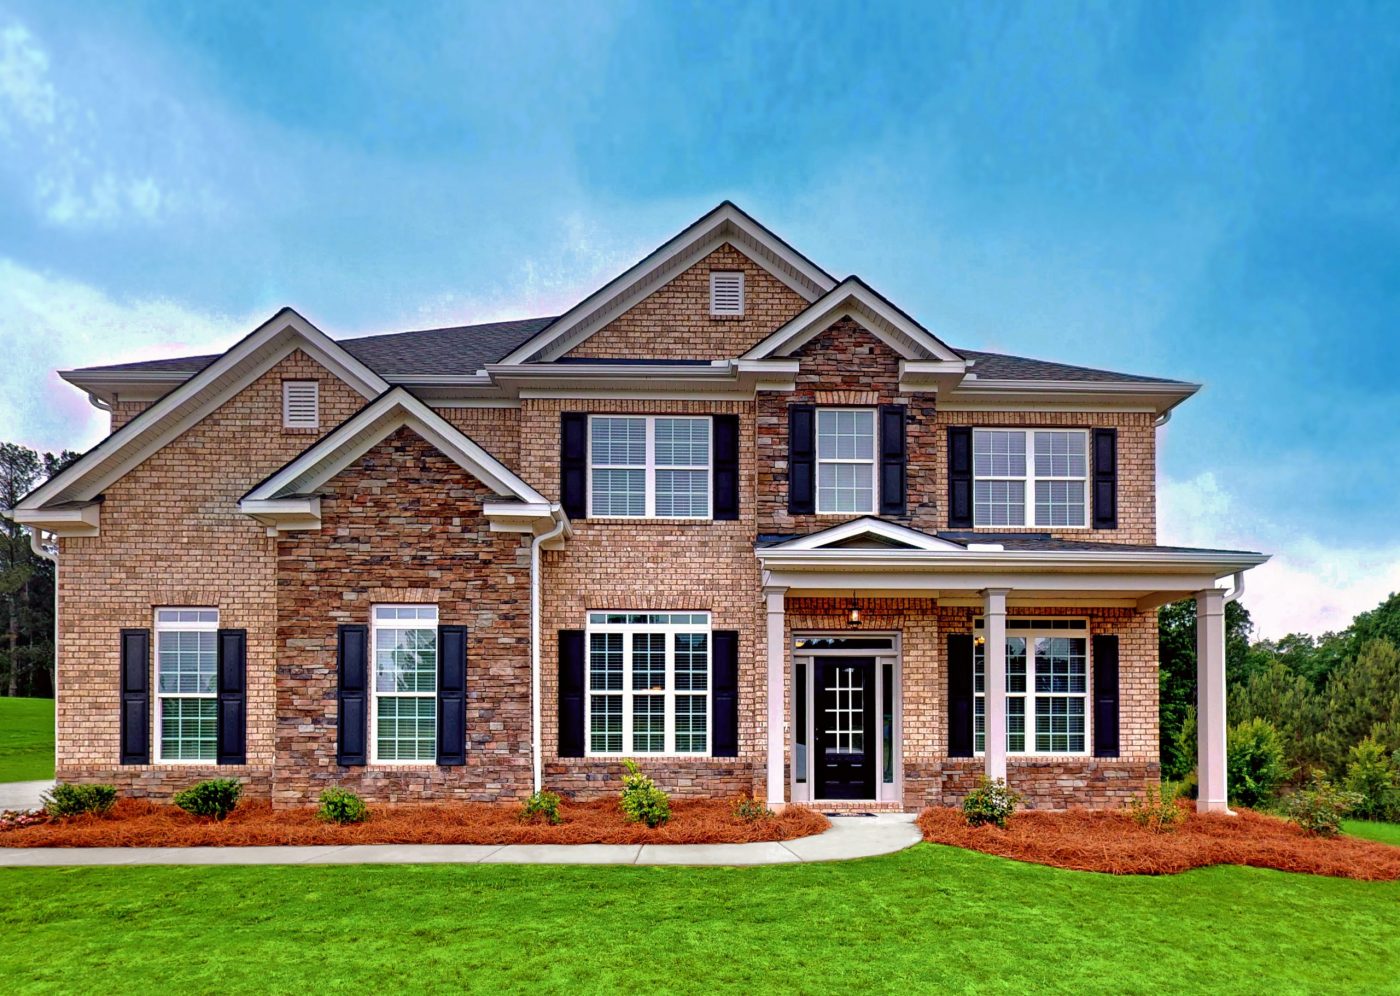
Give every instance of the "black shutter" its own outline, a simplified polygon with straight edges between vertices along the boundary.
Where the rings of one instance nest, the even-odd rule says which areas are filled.
[[[368,755],[368,627],[364,625],[339,625],[337,654],[338,676],[338,750],[337,763],[346,766],[366,765]]]
[[[788,410],[788,510],[790,514],[815,514],[815,406],[810,404],[792,404]]]
[[[122,629],[120,635],[120,746],[119,763],[124,764],[145,764],[150,762],[150,631],[146,629]]]
[[[948,757],[974,757],[974,665],[973,636],[965,634],[950,634],[948,638],[947,667],[948,689]]]
[[[585,681],[585,633],[580,630],[559,630],[558,635],[559,670],[558,677],[559,716],[558,755],[562,757],[581,757],[585,756],[586,704]]]
[[[712,511],[714,520],[737,520],[739,516],[739,416],[730,414],[713,416],[712,423],[713,470],[712,493]]]
[[[466,763],[466,698],[468,629],[460,625],[444,625],[438,627],[437,764],[445,766],[460,766]]]
[[[1094,428],[1093,433],[1093,527],[1100,529],[1117,529],[1117,430],[1113,428]]]
[[[1092,639],[1093,667],[1093,752],[1095,757],[1118,757],[1120,752],[1119,733],[1119,643],[1117,635],[1095,635]]]
[[[901,516],[906,514],[907,451],[906,444],[906,405],[882,405],[880,409],[879,444],[880,450],[880,515]]]
[[[718,757],[738,757],[738,631],[717,630],[712,633],[711,683],[713,700],[713,733],[712,754]]]
[[[948,525],[952,528],[971,528],[974,524],[972,494],[973,488],[972,429],[968,427],[949,427],[947,431],[948,457]]]
[[[246,764],[246,718],[247,706],[246,683],[246,629],[219,629],[216,635],[217,659],[217,764]]]
[[[572,519],[584,519],[587,514],[587,468],[588,418],[587,413],[561,412],[560,500],[566,514]]]

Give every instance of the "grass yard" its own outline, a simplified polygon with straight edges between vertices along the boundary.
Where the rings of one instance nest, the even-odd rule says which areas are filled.
[[[1400,824],[1395,823],[1375,822],[1364,820],[1343,820],[1343,829],[1346,834],[1394,845],[1400,846]]]
[[[1400,883],[1375,883],[1221,866],[1167,877],[1118,877],[1060,870],[924,843],[898,855],[849,863],[744,869],[446,866],[0,869],[0,974],[10,992],[88,990],[276,991],[497,990],[698,992],[730,989],[821,992],[892,991],[1398,991]]]
[[[51,779],[54,775],[54,703],[53,699],[13,698],[0,696],[0,782]]]

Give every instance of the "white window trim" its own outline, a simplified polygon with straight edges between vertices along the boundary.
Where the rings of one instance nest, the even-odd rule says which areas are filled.
[[[440,642],[437,638],[440,619],[437,605],[423,604],[379,603],[371,606],[368,657],[369,714],[368,719],[369,761],[371,765],[390,767],[427,767],[436,766],[436,753],[432,759],[381,759],[378,755],[378,711],[381,694],[377,689],[377,631],[380,627],[377,611],[382,608],[406,609],[432,609],[434,613],[431,628],[435,637],[436,654],[441,654]],[[438,694],[436,673],[432,693],[414,692],[381,693],[386,697],[395,698],[430,698],[436,703]],[[391,624],[386,620],[383,628],[401,629],[408,628],[428,628],[427,626],[409,627]],[[434,705],[434,739],[436,744],[438,716]]]
[[[711,317],[742,317],[745,313],[746,306],[745,283],[745,273],[741,270],[713,270],[709,276],[710,302],[709,312]],[[722,277],[738,277],[738,290],[739,306],[737,311],[725,311],[716,309],[716,288],[717,280]]]
[[[216,665],[214,689],[207,693],[161,693],[160,688],[160,635],[165,632],[217,632],[220,624],[218,607],[209,606],[161,606],[153,612],[153,633],[155,638],[152,653],[151,685],[155,698],[151,727],[152,754],[158,764],[208,766],[217,764],[217,652],[217,634],[215,651]],[[163,752],[163,703],[164,699],[208,699],[216,702],[216,733],[215,756],[207,759],[166,758]],[[215,619],[211,622],[173,622],[160,620],[162,611],[192,611],[215,612]]]
[[[1007,693],[1005,698],[1023,698],[1025,702],[1026,738],[1027,749],[1023,751],[1005,750],[1006,758],[1057,758],[1064,757],[1083,758],[1092,756],[1093,747],[1092,710],[1093,674],[1092,641],[1087,620],[1072,619],[1081,626],[1068,629],[1007,629],[1006,638],[1022,638],[1026,640],[1026,691],[1022,693]],[[1085,639],[1085,691],[1081,693],[1036,693],[1035,685],[1034,639],[1059,636]],[[1036,730],[1035,701],[1037,697],[1081,698],[1084,702],[1084,749],[1080,751],[1039,751],[1034,749]],[[977,699],[986,700],[986,693],[976,693],[974,684],[974,724],[976,712],[975,707]],[[986,631],[974,629],[974,642]],[[974,750],[974,757],[985,756],[985,750]]]
[[[302,379],[298,380],[283,380],[282,385],[282,424],[284,429],[319,429],[320,425],[319,414],[319,384],[317,380]],[[309,385],[311,392],[312,418],[310,422],[300,422],[293,419],[291,411],[291,392],[294,387],[307,387]]]
[[[980,426],[973,429],[973,492],[972,496],[974,528],[992,530],[1021,529],[1058,530],[1090,530],[1092,521],[1092,473],[1089,430],[1072,427],[1044,426],[1029,428],[998,426]],[[1085,473],[1083,477],[1039,476],[1035,474],[1034,434],[1039,432],[1077,433],[1084,441]],[[980,476],[976,474],[976,436],[978,432],[1020,433],[1025,436],[1026,473],[1022,476]],[[1084,521],[1077,525],[1058,525],[1040,524],[1035,521],[1036,513],[1035,486],[1038,481],[1078,481],[1084,484]],[[976,518],[976,486],[979,481],[1018,481],[1023,483],[1024,521],[1018,525],[1001,525],[979,522]]]
[[[864,406],[851,407],[833,406],[817,407],[813,426],[814,488],[814,507],[817,515],[838,516],[878,515],[880,504],[880,476],[878,463],[880,450],[880,422],[878,409]],[[872,418],[872,446],[870,459],[842,458],[821,458],[820,453],[820,430],[822,413],[850,411],[869,412]],[[822,464],[843,465],[868,465],[871,469],[871,506],[866,509],[844,510],[824,509],[821,502],[821,468]]]
[[[588,517],[603,519],[660,519],[666,521],[712,521],[714,511],[714,441],[712,417],[683,414],[639,415],[624,413],[598,413],[589,415],[587,446],[588,459],[586,479]],[[642,419],[645,423],[645,466],[603,463],[595,463],[593,459],[593,427],[595,419]],[[707,428],[707,463],[703,465],[666,464],[658,468],[656,461],[655,428],[657,419],[681,419],[704,420]],[[703,516],[656,515],[656,474],[657,470],[702,470],[706,472],[708,514]],[[644,470],[644,513],[639,516],[608,512],[599,512],[594,509],[593,478],[596,469]]]
[[[592,610],[585,631],[585,756],[605,758],[633,757],[650,759],[665,758],[705,758],[713,756],[713,664],[714,656],[712,618],[708,613],[689,613],[706,617],[705,623],[599,623],[591,621],[593,614],[604,610]],[[664,633],[666,637],[666,690],[662,692],[632,688],[632,636],[637,633]],[[594,691],[591,686],[591,664],[592,636],[598,633],[623,633],[622,691]],[[675,635],[701,633],[707,636],[707,677],[705,691],[677,690],[675,680]],[[633,750],[633,697],[664,695],[665,735],[663,751],[655,752]],[[683,752],[675,749],[675,700],[678,695],[704,695],[706,711],[706,750]],[[621,697],[623,706],[622,751],[594,751],[592,745],[592,702],[595,697]],[[642,614],[641,610],[606,610],[616,614]]]

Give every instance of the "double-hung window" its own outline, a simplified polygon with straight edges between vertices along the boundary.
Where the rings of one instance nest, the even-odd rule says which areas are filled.
[[[1080,430],[977,429],[973,430],[974,522],[976,526],[1007,526],[1082,527],[1087,524],[1088,431]]]
[[[374,679],[371,709],[372,760],[378,762],[434,762],[436,757],[437,629],[438,614],[436,606],[380,605],[373,608],[372,633]]]
[[[817,477],[816,510],[818,514],[840,513],[859,514],[874,514],[876,498],[876,472],[875,413],[873,409],[818,409],[816,413],[816,441]]]
[[[214,608],[160,608],[155,613],[159,761],[215,761],[217,757],[216,638],[220,613]]]
[[[708,519],[711,514],[711,419],[707,417],[673,416],[626,416],[596,415],[589,418],[589,515],[608,517]]]
[[[710,724],[710,619],[707,613],[665,612],[590,612],[587,630],[588,664],[588,751],[589,755],[626,754],[709,754]]]
[[[1006,620],[1006,715],[1007,753],[1044,754],[1080,754],[1087,750],[1088,649],[1087,626],[1083,620],[1062,618],[1027,618]],[[985,750],[986,710],[984,620],[975,621],[974,660],[974,750],[979,753]]]

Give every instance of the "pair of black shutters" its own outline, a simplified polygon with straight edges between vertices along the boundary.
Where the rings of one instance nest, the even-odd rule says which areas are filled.
[[[587,706],[587,658],[584,630],[559,630],[558,635],[558,675],[559,757],[582,757],[586,754]],[[720,757],[738,757],[738,631],[716,630],[711,633],[711,672],[710,687],[712,722],[710,754]]]
[[[339,626],[337,643],[338,709],[337,732],[337,763],[346,766],[367,765],[369,754],[369,684],[372,679],[368,626],[356,624]],[[467,626],[443,625],[438,627],[438,665],[436,707],[437,727],[436,764],[443,766],[460,766],[466,763]]]
[[[878,408],[878,431],[879,515],[902,516],[907,513],[907,405],[883,405]],[[816,514],[816,406],[811,404],[795,404],[788,407],[788,510],[790,514]]]
[[[1092,432],[1092,467],[1090,472],[1092,501],[1092,527],[1096,529],[1116,529],[1118,524],[1117,509],[1117,430],[1113,428],[1094,428]],[[973,491],[973,429],[969,427],[950,427],[947,431],[948,469],[948,523],[950,528],[970,528],[974,526]]]
[[[1092,682],[1091,687],[1092,711],[1093,757],[1119,757],[1119,644],[1117,635],[1094,635],[1092,639]],[[948,751],[949,757],[973,757],[974,751],[974,638],[967,634],[953,634],[948,637],[947,662],[948,690],[947,695]]]
[[[120,679],[119,760],[121,764],[150,764],[151,682],[151,637],[149,629],[122,629],[120,636]],[[246,679],[246,631],[242,629],[219,629],[216,634],[216,764],[246,764],[246,726],[247,704]]]
[[[712,465],[711,498],[712,518],[716,520],[737,520],[739,516],[739,420],[737,415],[712,415]],[[570,519],[579,520],[587,517],[588,431],[588,413],[566,412],[561,414],[560,490],[561,504]]]

